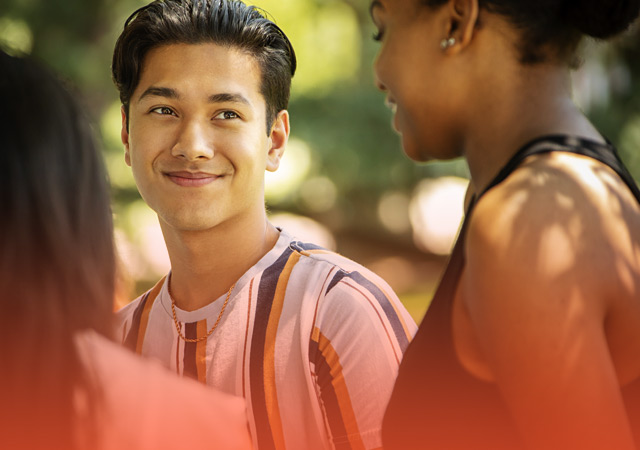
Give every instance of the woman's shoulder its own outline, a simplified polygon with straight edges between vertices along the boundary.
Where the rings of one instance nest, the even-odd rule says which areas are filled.
[[[180,447],[242,449],[250,448],[244,399],[225,394],[213,388],[206,387],[192,380],[179,378],[153,361],[143,359],[124,348],[91,331],[79,336],[78,345],[86,367],[96,381],[100,404],[101,425],[98,431],[102,441],[101,448],[171,449]]]
[[[640,206],[626,184],[610,167],[590,157],[564,152],[552,152],[529,157],[507,178],[480,198],[469,221],[467,243],[468,256],[471,263],[477,260],[487,270],[496,269],[484,263],[484,258],[490,254],[493,262],[508,271],[526,267],[530,278],[537,276],[541,281],[550,280],[567,273],[587,284],[608,284],[618,274],[610,268],[620,261],[627,261],[631,272],[640,280],[640,264],[636,262],[640,244]]]
[[[543,230],[555,225],[571,228],[572,221],[581,220],[581,226],[573,225],[584,233],[604,231],[597,226],[620,220],[633,223],[640,220],[640,206],[626,184],[612,168],[590,157],[571,153],[558,151],[530,156],[501,183],[486,192],[480,199],[474,209],[472,225],[497,229],[499,235],[506,231],[516,232],[519,228],[530,231]],[[625,211],[625,215],[616,215],[616,211],[620,212]]]

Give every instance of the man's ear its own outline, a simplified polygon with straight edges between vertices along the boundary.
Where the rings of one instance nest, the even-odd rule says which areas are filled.
[[[125,163],[129,166],[131,166],[130,148],[129,141],[129,134],[127,120],[127,115],[124,104],[121,108],[121,116],[122,120],[121,133],[121,140],[124,146],[125,152]]]
[[[475,32],[479,14],[479,9],[478,0],[450,0],[448,5],[449,17],[449,28],[447,37],[455,39],[455,43],[445,50],[451,53],[457,53],[469,45]]]
[[[266,170],[273,172],[277,170],[280,164],[281,158],[286,148],[290,131],[289,115],[287,110],[283,110],[278,113],[272,126],[269,137],[269,147],[267,155]]]

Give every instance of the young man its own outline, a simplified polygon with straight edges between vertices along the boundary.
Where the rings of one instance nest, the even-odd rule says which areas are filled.
[[[123,341],[142,355],[156,358],[176,372],[246,399],[254,444],[262,449],[380,448],[380,425],[403,352],[417,327],[386,283],[360,265],[316,246],[296,241],[267,221],[264,205],[264,170],[276,171],[289,135],[288,97],[296,62],[292,46],[282,31],[253,8],[238,1],[216,0],[158,0],[135,12],[128,20],[114,50],[113,75],[122,103],[122,136],[127,164],[131,166],[141,195],[158,216],[171,259],[172,271],[151,290],[120,311]]]

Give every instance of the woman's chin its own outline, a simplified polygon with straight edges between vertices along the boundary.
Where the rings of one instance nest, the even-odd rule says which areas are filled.
[[[403,150],[406,156],[410,159],[415,162],[425,162],[433,160],[435,158],[427,154],[421,146],[419,146],[413,141],[409,139],[406,139],[404,135],[401,135],[402,145]]]

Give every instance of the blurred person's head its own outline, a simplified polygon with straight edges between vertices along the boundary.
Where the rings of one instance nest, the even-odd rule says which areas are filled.
[[[237,0],[157,0],[134,12],[127,20],[115,47],[112,64],[112,76],[119,91],[125,114],[128,115],[131,98],[139,82],[142,69],[147,53],[155,48],[172,44],[191,44],[214,43],[222,46],[235,48],[252,56],[258,63],[261,73],[261,93],[266,103],[266,131],[268,135],[277,113],[287,108],[290,94],[291,79],[296,69],[296,56],[289,39],[275,23],[268,19],[254,6],[248,6]]]
[[[74,98],[50,72],[27,58],[12,57],[0,50],[0,126],[2,137],[0,145],[0,165],[3,169],[0,185],[0,330],[4,343],[0,350],[0,383],[3,401],[0,425],[3,444],[11,448],[74,448],[74,428],[80,420],[78,403],[95,393],[89,374],[85,373],[74,341],[79,331],[91,329],[108,335],[112,313],[115,275],[111,216],[107,177],[87,120]]]

